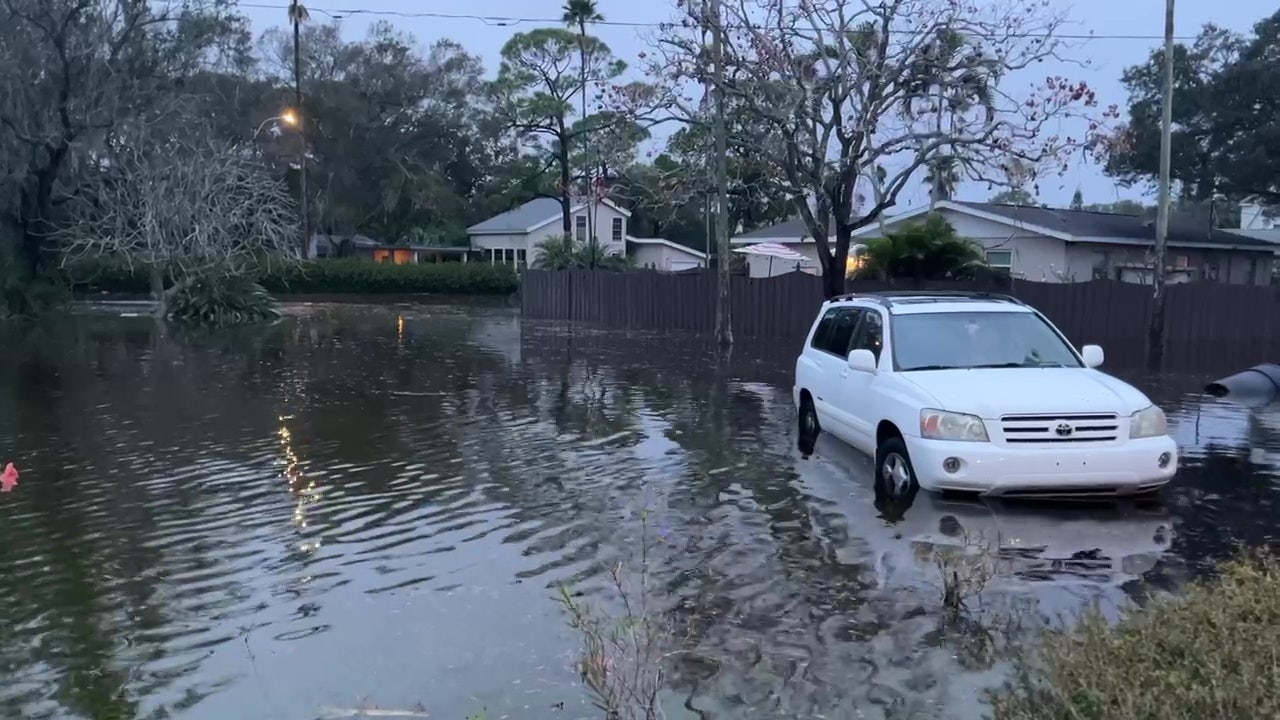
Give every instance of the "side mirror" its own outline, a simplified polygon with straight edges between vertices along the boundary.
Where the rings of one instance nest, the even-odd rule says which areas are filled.
[[[1104,353],[1102,348],[1097,345],[1085,345],[1081,350],[1081,354],[1086,367],[1093,368],[1101,366],[1104,361]]]
[[[865,349],[857,349],[850,352],[847,359],[849,368],[856,371],[873,373],[877,371],[875,355],[869,350]]]

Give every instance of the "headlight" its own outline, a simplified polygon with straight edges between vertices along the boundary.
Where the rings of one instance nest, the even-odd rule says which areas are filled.
[[[924,409],[920,415],[920,436],[928,439],[985,442],[989,439],[983,422],[978,416],[932,409]]]
[[[1152,405],[1131,415],[1130,420],[1130,438],[1134,439],[1163,436],[1167,433],[1167,422],[1165,414],[1158,406]]]

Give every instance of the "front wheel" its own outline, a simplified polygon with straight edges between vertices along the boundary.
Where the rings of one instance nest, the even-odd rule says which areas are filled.
[[[877,494],[893,505],[910,504],[919,489],[917,478],[905,443],[901,437],[894,436],[885,439],[877,448],[876,459],[876,484]]]

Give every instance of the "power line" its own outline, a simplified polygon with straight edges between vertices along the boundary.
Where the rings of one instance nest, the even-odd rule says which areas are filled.
[[[352,16],[391,17],[402,19],[426,19],[479,21],[492,26],[504,27],[529,24],[538,25],[564,25],[563,19],[552,17],[529,17],[437,12],[433,11],[410,11],[378,10],[358,8],[347,9],[314,7],[307,5],[308,12],[322,14],[334,19],[340,19]],[[1164,35],[1108,34],[1016,33],[998,36],[1002,38],[1050,38],[1070,40],[1164,41]],[[588,25],[597,26],[657,29],[670,26],[676,23],[602,20],[586,22]],[[289,6],[254,2],[239,2],[238,6],[256,9],[287,10]],[[1195,40],[1196,36],[1177,36],[1174,40],[1187,41]],[[897,34],[912,34],[911,30],[896,30]]]

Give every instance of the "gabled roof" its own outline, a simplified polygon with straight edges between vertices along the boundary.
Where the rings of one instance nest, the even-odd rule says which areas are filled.
[[[679,243],[661,238],[639,238],[628,235],[625,239],[628,242],[641,245],[659,245],[671,248],[688,254],[699,259],[706,260],[708,255],[704,252],[700,251]]]
[[[525,234],[557,220],[561,217],[561,205],[559,200],[554,198],[536,198],[519,206],[467,228],[467,233],[473,235],[496,234]],[[600,203],[628,217],[632,214],[629,211],[602,197]],[[572,213],[587,207],[587,202],[579,201],[571,208]]]
[[[936,210],[948,210],[1006,225],[1010,227],[1071,242],[1130,244],[1154,244],[1155,234],[1154,222],[1135,216],[1099,212],[974,202],[943,201],[936,204]],[[1254,250],[1277,250],[1276,244],[1253,234],[1238,233],[1215,229],[1181,218],[1171,218],[1168,238],[1170,247],[1215,247]],[[785,243],[799,243],[809,241],[803,222],[797,218],[733,238],[734,243],[752,243],[766,240]],[[926,205],[892,217],[885,217],[885,224],[893,224],[925,216],[931,209]],[[879,223],[872,223],[853,232],[854,238],[872,235],[879,231]]]
[[[731,241],[735,243],[746,242],[755,242],[765,240],[780,240],[792,242],[800,242],[809,237],[809,232],[803,219],[796,217],[782,222],[746,233],[734,236]]]
[[[980,212],[1000,216],[1030,228],[1039,227],[1068,235],[1076,242],[1104,242],[1108,240],[1124,240],[1155,243],[1155,222],[1142,217],[1112,213],[968,202],[951,203]],[[1231,233],[1174,216],[1169,223],[1168,242],[1171,246],[1218,245],[1245,248],[1249,247],[1270,248],[1273,244],[1255,237]]]

